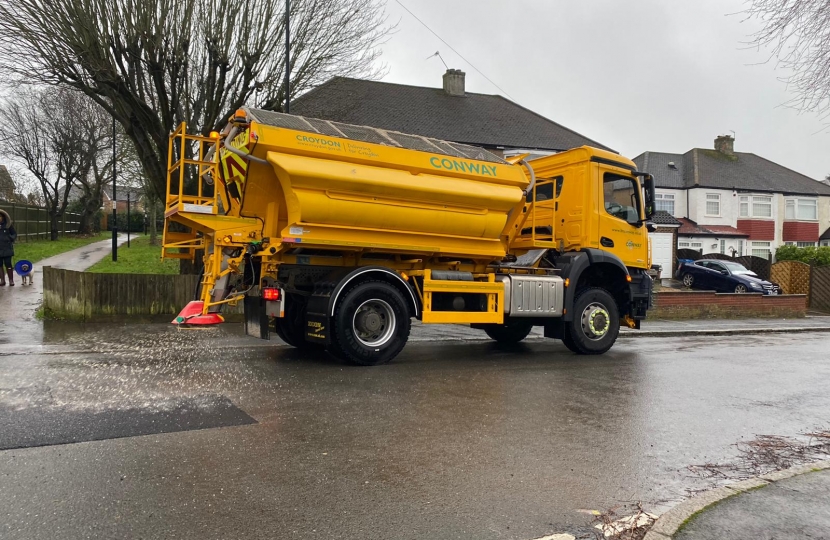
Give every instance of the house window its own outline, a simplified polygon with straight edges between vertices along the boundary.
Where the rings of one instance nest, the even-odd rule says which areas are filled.
[[[830,247],[830,240],[823,240],[820,242],[820,246],[823,247]]]
[[[788,241],[784,243],[786,244],[784,245],[789,246],[794,246],[796,242]]]
[[[806,220],[813,221],[817,219],[817,201],[814,199],[790,199],[786,201],[785,212],[785,219],[792,220]]]
[[[688,248],[690,247],[690,243],[688,242],[679,242],[678,245],[681,248]]]
[[[796,245],[800,248],[811,247],[815,247],[817,243],[813,242],[797,242]]]
[[[751,253],[753,256],[762,257],[760,258],[770,259],[771,255],[770,246],[770,242],[752,242],[751,245],[752,250]]]
[[[670,214],[670,215],[674,215],[675,203],[675,195],[673,194],[655,193],[655,207],[656,211],[664,211]]]
[[[720,242],[720,252],[721,254],[725,254],[726,252],[726,241],[723,239],[721,239]]]
[[[754,196],[752,199],[752,217],[772,217],[772,197],[762,197]]]
[[[738,240],[738,246],[737,255],[739,256],[743,256],[744,252],[744,240],[740,239],[742,240]]]
[[[720,194],[706,194],[706,212],[705,212],[707,216],[720,216]]]
[[[772,217],[772,198],[768,196],[740,196],[740,206],[739,217]]]
[[[690,245],[691,249],[695,249],[699,250],[702,249],[702,243],[700,242],[691,242]]]

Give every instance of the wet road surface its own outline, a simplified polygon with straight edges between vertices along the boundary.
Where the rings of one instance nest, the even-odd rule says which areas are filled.
[[[691,476],[686,466],[733,458],[735,442],[761,434],[793,435],[830,423],[830,334],[625,339],[603,357],[576,357],[557,342],[537,340],[509,349],[490,343],[411,343],[391,365],[358,369],[323,355],[242,337],[236,328],[181,331],[167,325],[82,325],[46,322],[41,342],[23,334],[0,335],[0,427],[0,519],[1,538],[429,538],[531,539],[558,532],[588,535],[586,509],[602,509],[637,500],[659,511],[708,483]]]

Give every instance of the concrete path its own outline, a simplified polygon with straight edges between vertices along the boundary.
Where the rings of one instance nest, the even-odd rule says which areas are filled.
[[[42,270],[45,265],[77,271],[84,271],[107,256],[111,253],[112,239],[108,239],[97,242],[44,259],[34,264],[33,284],[23,286],[21,277],[15,274],[15,286],[0,287],[0,336],[0,342],[6,341],[4,334],[10,334],[24,332],[35,338],[42,334],[42,327],[36,319],[35,314],[42,301]],[[127,239],[126,235],[119,235],[119,245],[124,244]]]
[[[790,539],[801,538],[830,539],[830,469],[800,475],[775,482],[767,486],[729,498],[693,517],[673,538],[677,540],[722,540],[750,538],[756,540]]]

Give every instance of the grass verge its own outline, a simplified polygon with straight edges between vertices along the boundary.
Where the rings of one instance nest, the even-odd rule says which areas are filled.
[[[15,261],[23,259],[35,263],[52,256],[56,255],[99,241],[104,240],[112,235],[108,232],[103,232],[92,235],[66,235],[59,237],[57,241],[43,240],[36,240],[28,242],[18,240],[14,245],[14,249],[15,253],[14,257]]]
[[[179,274],[179,265],[177,260],[167,259],[160,261],[161,249],[160,245],[151,245],[148,236],[142,236],[131,240],[131,247],[127,247],[126,243],[118,247],[118,262],[113,262],[111,257],[107,257],[97,263],[87,270],[88,272],[99,273],[157,274]]]

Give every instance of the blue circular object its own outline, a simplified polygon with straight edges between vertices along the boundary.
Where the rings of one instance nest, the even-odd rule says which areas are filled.
[[[30,261],[26,260],[19,260],[15,265],[15,271],[18,275],[23,276],[28,276],[33,270],[33,265]]]

